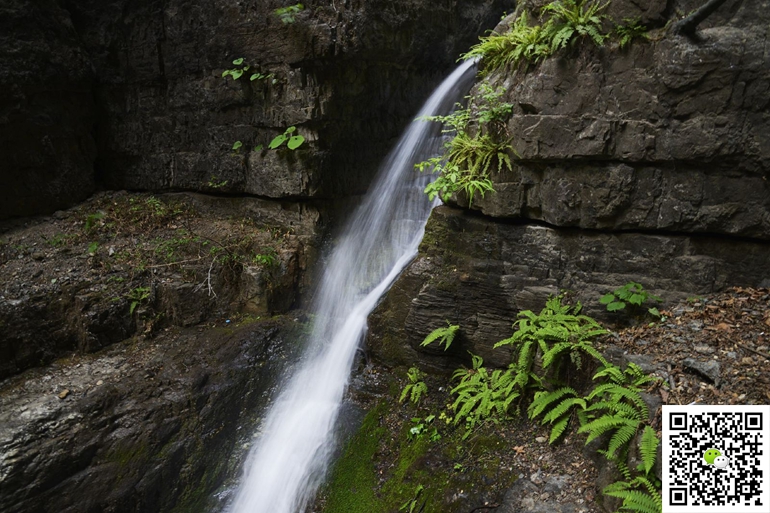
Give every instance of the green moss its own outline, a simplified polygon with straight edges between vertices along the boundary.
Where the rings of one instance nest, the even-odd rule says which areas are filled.
[[[385,428],[380,425],[379,419],[387,407],[387,403],[383,401],[366,415],[361,427],[349,443],[343,455],[336,463],[331,473],[331,477],[327,487],[327,503],[324,513],[352,513],[361,512],[372,513],[382,510],[374,491],[377,485],[377,479],[374,466],[374,457],[378,447],[379,440],[386,432]]]

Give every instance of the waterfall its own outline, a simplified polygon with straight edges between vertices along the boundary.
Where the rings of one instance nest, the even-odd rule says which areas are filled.
[[[233,513],[298,513],[304,511],[321,481],[332,451],[334,426],[348,381],[356,350],[365,333],[367,316],[398,275],[416,254],[432,205],[423,191],[430,177],[416,172],[413,164],[438,154],[441,141],[435,123],[413,122],[386,159],[368,193],[347,224],[329,259],[313,301],[314,322],[309,349],[298,370],[288,381],[269,411],[262,427],[262,433],[247,457],[241,483],[229,511]],[[473,62],[467,61],[456,70],[434,91],[417,116],[448,114],[469,88],[475,75]]]

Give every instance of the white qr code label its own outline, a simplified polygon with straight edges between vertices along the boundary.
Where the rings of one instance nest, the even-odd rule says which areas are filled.
[[[664,405],[662,413],[663,428],[662,435],[662,513],[770,513],[770,410],[770,406],[742,405],[690,405],[684,406]]]

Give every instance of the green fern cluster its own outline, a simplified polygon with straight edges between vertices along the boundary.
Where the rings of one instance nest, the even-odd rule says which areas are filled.
[[[552,22],[548,36],[550,40],[550,52],[555,52],[559,49],[564,48],[579,37],[588,37],[598,46],[602,46],[607,36],[601,32],[602,17],[599,13],[608,6],[609,2],[603,5],[596,1],[576,0],[560,0],[547,5],[543,8],[542,13],[551,15],[550,22]]]
[[[478,422],[492,416],[505,416],[511,404],[519,395],[514,388],[513,373],[509,370],[498,369],[491,371],[483,366],[483,360],[480,356],[472,355],[472,369],[466,369],[462,368],[455,371],[452,378],[461,380],[459,384],[451,389],[450,393],[457,396],[451,407],[455,412],[454,425],[463,419],[466,423],[467,431],[464,438],[468,436]]]
[[[489,175],[495,168],[499,173],[504,167],[512,171],[511,153],[515,154],[509,140],[501,134],[504,123],[512,112],[512,104],[501,101],[504,89],[494,90],[486,84],[479,86],[479,95],[465,97],[468,101],[467,107],[458,106],[454,113],[447,116],[425,116],[418,120],[439,122],[444,125],[444,132],[455,136],[444,145],[445,150],[443,155],[415,164],[415,168],[421,172],[428,171],[439,175],[436,179],[426,187],[425,192],[431,200],[438,196],[445,202],[457,191],[464,191],[471,206],[475,195],[480,194],[483,198],[486,193],[495,191]]]
[[[527,411],[529,419],[533,419],[540,415],[543,415],[542,424],[547,424],[551,425],[551,430],[549,443],[555,442],[565,431],[568,425],[573,411],[581,411],[586,409],[586,400],[580,397],[572,387],[563,387],[551,392],[541,391],[536,393]]]
[[[514,346],[515,352],[514,364],[516,371],[515,382],[522,390],[531,384],[541,386],[542,379],[534,370],[535,360],[539,350],[542,357],[542,371],[547,371],[552,367],[558,367],[564,356],[569,355],[574,363],[580,363],[580,353],[585,353],[605,364],[605,359],[592,345],[591,339],[607,333],[594,319],[579,313],[582,307],[579,303],[574,306],[561,304],[562,297],[558,296],[548,300],[545,307],[538,315],[529,310],[521,312],[514,326],[517,330],[512,336],[495,344],[495,348],[508,345]]]
[[[615,31],[618,41],[619,48],[623,49],[632,42],[635,38],[648,38],[647,33],[647,28],[640,23],[639,19],[626,18],[623,20],[626,24],[616,26]]]
[[[617,497],[624,500],[618,510],[639,513],[660,513],[662,509],[662,500],[660,492],[661,482],[651,474],[656,458],[656,452],[660,441],[652,427],[646,426],[641,438],[640,447],[640,453],[642,457],[642,462],[637,470],[642,473],[634,475],[623,461],[616,460],[617,466],[625,480],[616,482],[604,488],[603,493],[607,495]]]
[[[416,164],[415,168],[421,172],[429,171],[439,176],[424,189],[431,200],[438,196],[445,202],[456,192],[464,191],[471,206],[474,198],[478,193],[483,197],[488,192],[495,191],[489,175],[495,169],[499,172],[506,168],[512,170],[511,154],[515,154],[509,139],[503,135],[508,133],[505,123],[511,114],[514,105],[500,100],[506,91],[502,88],[494,89],[487,84],[481,83],[476,94],[465,97],[468,102],[466,108],[459,104],[453,113],[447,116],[426,116],[418,119],[424,121],[440,122],[444,125],[443,132],[455,136],[445,144],[444,154]]]
[[[462,59],[482,58],[484,65],[487,70],[499,69],[509,66],[515,67],[522,62],[535,63],[547,57],[551,54],[549,34],[552,25],[536,25],[530,26],[526,11],[523,11],[520,16],[516,19],[508,31],[501,34],[494,33],[489,36],[481,37],[479,43],[475,45],[466,53],[462,55]]]
[[[600,13],[609,3],[603,5],[594,0],[559,0],[542,7],[541,16],[549,18],[541,24],[530,24],[527,12],[523,11],[506,32],[480,38],[480,42],[463,55],[462,59],[481,58],[487,71],[510,66],[514,67],[522,63],[537,63],[582,37],[588,37],[598,46],[602,46],[608,35],[601,33],[601,25],[603,17]]]
[[[403,389],[398,402],[403,402],[408,397],[413,404],[418,404],[423,394],[426,394],[428,390],[427,386],[423,380],[426,374],[415,367],[411,367],[407,372],[407,376],[408,382]]]

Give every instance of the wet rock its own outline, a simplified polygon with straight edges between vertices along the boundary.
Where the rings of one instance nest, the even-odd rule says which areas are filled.
[[[51,212],[86,198],[94,191],[96,179],[106,188],[141,190],[189,190],[252,194],[275,198],[340,197],[365,191],[383,155],[430,91],[485,29],[492,27],[502,11],[514,5],[510,0],[478,0],[440,5],[426,1],[327,2],[303,10],[292,24],[281,23],[269,2],[249,1],[237,4],[224,0],[205,2],[174,0],[160,4],[122,0],[69,2],[65,7],[54,1],[8,0],[4,4],[0,53],[6,65],[0,70],[1,154],[7,170],[0,177],[0,218]],[[299,150],[252,151],[259,143],[264,146],[291,125],[307,139]],[[224,79],[221,74],[239,56],[261,73],[275,75],[273,80]],[[230,151],[236,140],[244,142],[240,154]]]
[[[646,230],[739,235],[770,241],[770,185],[765,172],[770,162],[770,144],[756,133],[769,133],[766,110],[770,71],[765,62],[764,36],[770,16],[762,6],[746,4],[722,10],[701,27],[702,42],[696,43],[685,37],[668,36],[646,43],[632,44],[625,52],[609,47],[596,51],[584,49],[582,61],[563,54],[546,60],[534,70],[493,73],[498,83],[508,85],[509,100],[517,107],[507,126],[519,158],[512,172],[497,173],[492,178],[496,192],[474,201],[474,208],[493,217],[538,220],[554,226],[612,230]],[[634,2],[613,2],[611,13],[635,11]],[[459,198],[460,205],[467,206],[467,198]],[[661,13],[653,7],[652,19]]]
[[[205,511],[215,509],[205,503],[211,492],[238,469],[243,453],[239,448],[253,431],[253,420],[246,416],[264,402],[298,335],[290,324],[277,320],[243,326],[230,332],[183,330],[177,334],[160,336],[155,340],[115,345],[99,354],[79,358],[78,365],[61,361],[43,370],[32,370],[4,381],[0,388],[0,454],[13,457],[0,458],[0,510],[27,513],[91,511],[139,512],[179,509]],[[62,390],[58,397],[49,393],[51,380],[58,380],[66,371],[73,382],[89,383],[89,376],[99,373],[104,379],[89,387]],[[154,375],[155,379],[145,380],[144,375]]]

